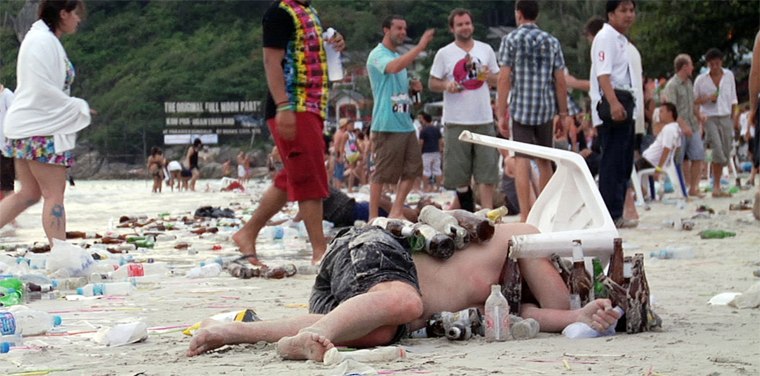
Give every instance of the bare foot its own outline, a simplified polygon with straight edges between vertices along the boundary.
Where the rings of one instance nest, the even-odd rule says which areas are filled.
[[[316,333],[306,331],[302,331],[298,334],[291,337],[284,337],[277,342],[277,352],[283,359],[300,360],[312,360],[322,362],[326,351],[334,347],[331,341],[324,337]]]
[[[616,311],[614,311],[610,300],[606,299],[597,299],[590,302],[578,311],[578,318],[576,321],[586,323],[591,328],[600,332],[604,332],[608,328],[616,323],[620,316]]]
[[[231,329],[230,326],[215,320],[210,319],[202,320],[201,329],[196,332],[193,336],[186,354],[189,357],[195,356],[218,348],[228,344],[224,339],[228,337],[228,333]]]
[[[233,234],[232,239],[237,246],[242,255],[252,264],[258,266],[266,266],[257,257],[256,253],[255,246],[256,237],[244,230],[240,230]]]

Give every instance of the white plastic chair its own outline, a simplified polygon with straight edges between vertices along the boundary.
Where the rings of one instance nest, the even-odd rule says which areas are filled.
[[[512,237],[514,245],[510,255],[513,259],[521,258],[546,257],[556,254],[563,257],[571,257],[573,240],[581,240],[584,256],[599,257],[603,265],[607,264],[613,251],[613,241],[619,234],[584,159],[577,153],[492,137],[464,131],[459,135],[459,140],[513,151],[556,162],[557,168],[549,182],[538,197],[527,218],[527,223],[536,226],[542,233],[526,235],[517,235]]]
[[[687,199],[688,195],[687,187],[679,166],[674,163],[674,155],[676,154],[676,150],[671,150],[663,168],[663,172],[669,179],[673,185],[675,191],[680,194],[680,198]],[[656,173],[656,168],[648,168],[640,171],[636,171],[635,178],[632,182],[637,196],[637,203],[643,202],[643,195],[641,192],[641,185],[645,177],[649,178]],[[653,184],[650,187],[650,195],[653,200],[657,199]]]

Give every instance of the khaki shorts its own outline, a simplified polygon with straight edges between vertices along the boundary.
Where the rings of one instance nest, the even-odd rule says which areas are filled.
[[[479,184],[489,184],[494,185],[499,182],[499,153],[496,148],[460,141],[458,138],[462,131],[467,130],[472,132],[489,136],[497,136],[493,122],[488,124],[472,125],[446,124],[444,130],[445,143],[444,156],[444,186],[448,189],[454,189],[470,185],[471,177]]]
[[[400,180],[412,180],[422,175],[422,168],[421,147],[414,131],[398,133],[390,132],[371,132],[371,139],[375,169],[372,175],[371,182],[383,184],[396,184]]]
[[[712,151],[712,162],[721,165],[727,165],[729,160],[732,146],[733,126],[730,116],[712,116],[707,118],[705,125],[705,142],[710,144]]]

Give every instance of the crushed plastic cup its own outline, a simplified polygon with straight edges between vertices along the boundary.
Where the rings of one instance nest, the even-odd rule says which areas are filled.
[[[146,340],[148,337],[147,324],[141,321],[136,322],[119,324],[109,328],[103,328],[96,333],[93,339],[96,343],[110,347],[121,346]]]

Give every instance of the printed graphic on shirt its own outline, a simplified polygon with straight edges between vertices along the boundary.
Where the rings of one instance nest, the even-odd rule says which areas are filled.
[[[468,53],[465,57],[456,63],[453,70],[453,76],[455,81],[465,89],[470,90],[474,90],[480,88],[484,83],[487,77],[488,70],[486,65],[484,65],[480,59],[472,56]]]
[[[392,112],[397,113],[409,113],[412,107],[412,103],[407,93],[402,93],[391,96],[392,108]]]
[[[600,51],[598,55],[600,63],[601,61],[602,63],[605,59],[605,53],[604,51]]]

